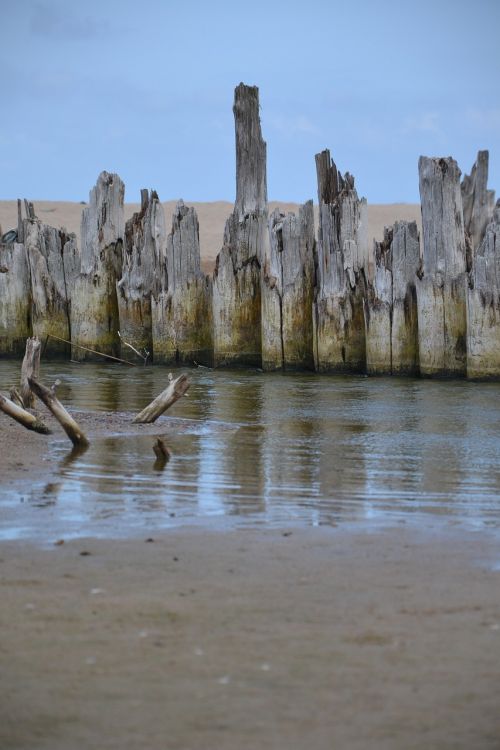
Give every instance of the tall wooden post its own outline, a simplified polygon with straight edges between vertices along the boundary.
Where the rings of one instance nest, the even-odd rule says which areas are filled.
[[[315,364],[318,371],[363,372],[366,366],[366,351],[363,301],[365,288],[364,271],[368,258],[366,234],[367,222],[366,201],[359,199],[354,186],[354,178],[347,172],[343,178],[330,156],[330,152],[326,150],[316,156],[318,182],[319,222],[317,283],[314,318],[315,326]]]
[[[420,188],[422,211],[423,243],[422,276],[417,286],[420,370],[424,376],[464,376],[466,372],[466,251],[460,183],[460,171],[456,162],[451,158],[436,158],[420,157],[419,164]]]
[[[223,246],[217,258],[213,282],[214,365],[241,365],[260,366],[262,361],[261,346],[261,263],[269,243],[266,176],[266,146],[261,133],[258,88],[240,84],[235,91],[234,108],[236,143],[236,201],[233,213],[226,223]]]
[[[122,275],[122,248],[124,232],[124,185],[118,175],[102,172],[90,194],[89,205],[85,207],[82,214],[81,235],[81,271],[76,281],[74,291],[72,295],[71,320],[72,343],[115,356],[119,356],[120,344],[118,335],[119,325],[119,318],[116,286]],[[88,352],[74,346],[71,357],[78,360],[92,356]]]

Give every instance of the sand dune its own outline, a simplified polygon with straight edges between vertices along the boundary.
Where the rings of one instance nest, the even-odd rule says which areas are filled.
[[[207,273],[213,269],[216,257],[221,247],[225,222],[232,211],[233,205],[226,201],[207,202],[201,203],[185,201],[187,205],[194,205],[198,214],[200,225],[200,240],[203,268]],[[372,205],[368,204],[369,236],[379,239],[383,236],[383,227],[393,224],[397,220],[416,220],[420,228],[420,206],[416,204],[390,204]],[[46,223],[56,227],[65,227],[68,231],[80,236],[80,221],[83,204],[74,202],[34,201],[35,209],[39,218]],[[4,232],[17,226],[17,201],[0,201],[0,225]],[[286,212],[298,210],[298,204],[272,200],[269,205],[270,211],[277,207]],[[175,200],[164,202],[167,226],[170,227],[172,215],[176,204]],[[141,206],[137,203],[126,203],[125,208],[125,218],[130,218]]]

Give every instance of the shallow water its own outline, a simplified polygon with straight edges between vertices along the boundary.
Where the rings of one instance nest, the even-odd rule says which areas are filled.
[[[155,469],[151,435],[109,436],[94,439],[87,453],[68,461],[69,441],[60,433],[47,438],[47,450],[59,460],[56,475],[36,481],[29,487],[0,486],[0,534],[1,538],[47,536],[52,538],[90,535],[152,533],[158,528],[211,521],[222,526],[343,525],[445,522],[479,528],[500,528],[500,384],[480,384],[461,381],[438,382],[410,379],[318,376],[314,374],[281,375],[247,371],[217,371],[193,369],[189,398],[180,400],[158,424],[158,434],[165,435],[174,456],[163,470]],[[80,410],[137,412],[165,387],[167,369],[61,363],[43,364],[43,377],[47,384],[60,377],[59,398],[76,413]],[[18,379],[19,362],[0,362],[0,391],[5,391]]]

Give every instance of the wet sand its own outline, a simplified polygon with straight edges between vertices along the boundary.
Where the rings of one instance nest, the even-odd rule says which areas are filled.
[[[177,529],[126,540],[80,539],[42,546],[24,541],[0,543],[0,748],[44,750],[129,749],[286,750],[463,748],[500,748],[498,701],[500,682],[500,557],[497,537],[485,530],[472,533],[443,522],[437,527],[407,528],[404,523],[372,533],[327,527],[221,531],[210,527]],[[2,483],[51,473],[44,436],[30,435],[5,417],[0,435]],[[88,416],[87,430],[97,432],[101,423]]]
[[[400,529],[370,534],[347,533],[337,529],[214,532],[187,529],[141,539],[118,541],[80,539],[43,549],[25,543],[5,542],[0,547],[0,675],[0,747],[60,750],[94,748],[208,750],[372,748],[465,748],[499,748],[500,621],[498,549],[493,538],[448,530],[437,533]]]

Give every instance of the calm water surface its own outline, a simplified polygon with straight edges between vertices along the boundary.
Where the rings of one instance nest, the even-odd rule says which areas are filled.
[[[165,435],[174,455],[163,471],[155,468],[151,436],[107,436],[94,439],[87,453],[69,462],[69,442],[60,432],[47,438],[47,452],[59,462],[55,474],[30,484],[0,485],[0,537],[65,537],[89,535],[150,533],[170,526],[211,521],[226,526],[330,525],[420,522],[430,524],[439,520],[464,526],[500,528],[500,384],[478,384],[459,381],[437,382],[408,379],[318,376],[313,374],[284,375],[245,371],[193,370],[189,398],[180,400],[158,424],[158,435]],[[48,383],[60,377],[59,398],[72,410],[123,411],[127,420],[165,387],[168,369],[160,368],[126,368],[114,365],[43,364],[43,379]],[[7,391],[18,378],[19,362],[0,362],[0,391]]]

